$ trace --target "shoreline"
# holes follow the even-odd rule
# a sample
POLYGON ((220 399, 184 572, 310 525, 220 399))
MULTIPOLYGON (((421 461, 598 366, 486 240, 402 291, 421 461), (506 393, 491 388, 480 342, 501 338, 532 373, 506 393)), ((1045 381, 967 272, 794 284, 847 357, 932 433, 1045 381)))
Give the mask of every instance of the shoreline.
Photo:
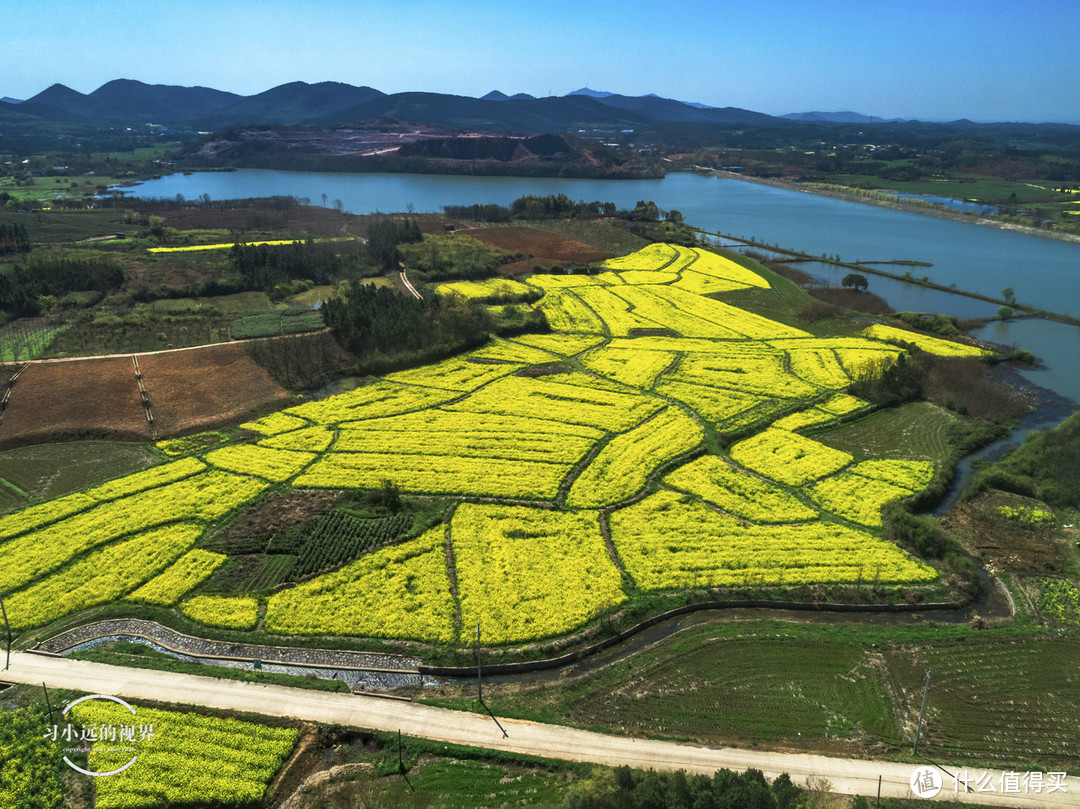
POLYGON ((1060 233, 1032 227, 1002 222, 984 216, 972 215, 920 205, 908 205, 869 198, 853 193, 811 188, 792 181, 758 177, 720 170, 708 172, 719 179, 732 179, 846 201, 875 206, 897 211, 914 213, 973 225, 1080 245, 1080 235, 1060 233))

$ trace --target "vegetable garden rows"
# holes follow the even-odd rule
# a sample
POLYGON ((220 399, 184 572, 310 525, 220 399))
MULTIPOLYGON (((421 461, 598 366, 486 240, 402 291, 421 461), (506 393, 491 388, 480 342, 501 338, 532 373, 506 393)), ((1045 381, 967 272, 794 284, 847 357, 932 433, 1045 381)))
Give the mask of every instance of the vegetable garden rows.
MULTIPOLYGON (((703 250, 657 244, 608 263, 608 271, 596 276, 534 276, 526 280, 557 333, 502 340, 437 364, 387 375, 349 393, 296 406, 244 426, 259 438, 201 452, 0 518, 0 586, 13 627, 23 629, 117 599, 171 606, 206 624, 250 630, 265 606, 264 629, 274 633, 328 634, 466 644, 477 621, 490 644, 520 643, 572 632, 640 592, 691 587, 843 583, 918 585, 936 580, 937 573, 876 534, 882 504, 925 489, 936 470, 925 460, 855 460, 798 432, 866 411, 869 405, 843 392, 856 375, 885 368, 904 351, 892 342, 917 342, 925 350, 951 355, 976 348, 875 326, 862 337, 823 339, 698 294, 770 285, 763 278, 737 262, 703 250), (373 550, 364 541, 339 554, 323 549, 306 567, 354 560, 267 598, 186 598, 221 565, 225 557, 197 548, 207 529, 277 487, 378 489, 388 480, 404 493, 451 496, 459 501, 447 522, 411 539, 373 550)), ((455 283, 453 292, 481 298, 506 293, 508 281, 455 283)))

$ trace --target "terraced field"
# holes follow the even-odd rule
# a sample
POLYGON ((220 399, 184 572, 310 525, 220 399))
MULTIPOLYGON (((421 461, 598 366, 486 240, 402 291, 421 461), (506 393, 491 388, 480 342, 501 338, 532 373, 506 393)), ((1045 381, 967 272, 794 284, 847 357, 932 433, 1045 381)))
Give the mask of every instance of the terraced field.
POLYGON ((769 283, 740 263, 700 249, 657 245, 613 261, 598 276, 534 275, 521 283, 544 294, 537 305, 550 313, 558 333, 495 341, 469 354, 377 379, 351 392, 289 408, 244 426, 256 436, 251 442, 221 445, 0 518, 0 583, 14 627, 29 628, 89 607, 125 598, 172 605, 190 620, 239 630, 397 638, 456 646, 468 644, 479 621, 489 643, 515 644, 568 634, 644 593, 702 586, 744 587, 864 583, 905 588, 934 582, 937 572, 881 538, 874 521, 881 504, 925 488, 937 456, 916 467, 899 458, 858 466, 854 454, 799 434, 865 413, 867 404, 842 392, 867 363, 883 369, 904 350, 871 337, 824 339, 696 293, 710 284, 767 292, 769 283), (193 556, 210 530, 276 488, 379 489, 389 482, 404 494, 449 497, 455 503, 442 524, 397 543, 356 554, 327 552, 340 567, 268 596, 207 599, 198 588, 217 564, 215 557, 193 556), (870 502, 852 502, 852 483, 874 488, 870 502))

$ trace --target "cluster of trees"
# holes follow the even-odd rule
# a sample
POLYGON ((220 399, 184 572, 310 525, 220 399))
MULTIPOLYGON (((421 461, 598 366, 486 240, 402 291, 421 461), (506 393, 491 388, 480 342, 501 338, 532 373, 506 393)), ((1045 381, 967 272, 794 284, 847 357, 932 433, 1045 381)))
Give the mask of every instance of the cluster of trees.
POLYGON ((28 252, 31 246, 25 225, 18 223, 0 223, 0 255, 9 253, 28 252))
POLYGON ((477 221, 498 222, 508 222, 514 220, 534 220, 556 218, 571 218, 589 215, 614 215, 616 211, 615 203, 595 201, 589 202, 574 200, 562 193, 553 195, 525 195, 513 201, 509 207, 493 204, 480 204, 457 206, 444 206, 444 211, 447 217, 477 221))
POLYGON ((368 229, 368 252, 375 265, 387 270, 396 268, 401 260, 400 245, 420 242, 423 238, 416 220, 396 220, 387 218, 371 223, 368 229))
POLYGON ((349 272, 360 269, 358 257, 339 254, 340 245, 318 244, 309 240, 305 242, 297 241, 290 245, 254 245, 236 244, 230 249, 229 258, 232 270, 240 277, 243 289, 272 292, 277 288, 288 288, 292 281, 302 280, 318 284, 325 284, 349 272))
POLYGON ((574 218, 584 215, 614 215, 617 209, 613 202, 592 201, 594 202, 576 201, 564 194, 560 194, 543 196, 527 195, 520 197, 511 203, 510 211, 513 218, 520 219, 574 218))
POLYGON ((186 198, 182 193, 170 198, 162 197, 128 198, 119 193, 100 200, 100 208, 131 208, 142 211, 154 211, 162 208, 177 207, 187 210, 233 210, 238 208, 285 212, 291 211, 300 205, 311 203, 309 199, 303 199, 288 195, 277 195, 266 197, 215 200, 206 192, 195 198, 186 198))
POLYGON ((688 775, 683 771, 668 773, 634 770, 624 766, 614 770, 596 769, 590 777, 577 782, 563 804, 564 809, 726 809, 793 809, 804 805, 804 790, 794 784, 786 773, 779 776, 770 785, 759 770, 750 769, 741 775, 722 768, 711 777, 703 775, 688 775))
POLYGON ((421 280, 426 283, 449 279, 474 279, 488 277, 496 274, 503 263, 518 258, 522 254, 498 249, 465 234, 430 234, 419 243, 406 245, 401 248, 401 257, 411 270, 417 270, 421 280))
POLYGON ((422 299, 405 296, 391 289, 367 284, 357 284, 345 296, 326 301, 322 307, 323 318, 341 345, 359 358, 363 367, 394 367, 396 358, 428 358, 481 344, 486 341, 493 324, 489 314, 482 306, 456 296, 432 296, 422 299))
POLYGON ((61 296, 74 291, 88 291, 107 292, 120 287, 125 281, 124 271, 113 258, 107 255, 54 251, 38 251, 28 255, 25 260, 15 265, 10 273, 0 276, 0 308, 16 316, 37 316, 42 310, 44 297, 61 296))

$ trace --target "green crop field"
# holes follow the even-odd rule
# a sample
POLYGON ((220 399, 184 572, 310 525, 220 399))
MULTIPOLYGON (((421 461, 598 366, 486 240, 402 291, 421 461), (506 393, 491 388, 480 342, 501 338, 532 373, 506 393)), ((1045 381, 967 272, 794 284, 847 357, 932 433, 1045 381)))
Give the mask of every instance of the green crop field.
MULTIPOLYGON (((918 468, 894 457, 902 428, 875 429, 892 440, 872 465, 799 433, 869 408, 866 402, 843 393, 865 366, 887 367, 903 349, 868 336, 816 337, 791 324, 724 303, 694 290, 740 290, 775 296, 789 312, 798 290, 749 261, 676 245, 660 245, 615 260, 599 275, 537 275, 524 280, 547 301, 562 301, 568 314, 562 332, 500 340, 439 363, 392 373, 347 393, 297 405, 244 426, 259 439, 219 447, 0 519, 1 590, 11 593, 23 627, 122 596, 186 559, 188 550, 210 546, 222 527, 273 488, 398 490, 403 495, 454 498, 441 523, 422 534, 376 540, 367 553, 351 531, 336 530, 319 541, 318 559, 285 552, 234 558, 209 578, 176 576, 196 591, 258 596, 269 632, 348 635, 465 645, 474 617, 486 621, 488 644, 509 645, 573 634, 623 605, 690 588, 878 587, 878 598, 900 599, 908 586, 941 594, 940 573, 882 537, 880 507, 926 488, 941 457, 936 451, 918 468), (851 490, 859 484, 875 489, 871 501, 852 502, 851 490), (133 561, 153 537, 154 561, 133 561), (78 591, 63 602, 48 601, 57 588, 78 591), (775 503, 785 503, 783 526, 769 514, 775 503), (319 570, 318 575, 289 588, 285 581, 319 570), (715 436, 737 436, 723 451, 715 436), (25 611, 46 602, 51 608, 36 615, 25 611)), ((263 311, 259 318, 302 321, 319 313, 263 311)), ((19 488, 46 497, 48 493, 15 471, 7 479, 19 488)), ((97 472, 78 475, 58 490, 68 492, 91 484, 97 472)), ((933 410, 911 410, 920 441, 933 410)), ((164 312, 187 312, 197 300, 160 302, 164 312)), ((955 344, 936 340, 926 350, 948 352, 955 344)))
POLYGON ((941 463, 950 457, 949 430, 957 421, 957 417, 940 407, 926 402, 914 402, 892 409, 876 412, 855 422, 815 434, 815 439, 823 444, 849 453, 859 460, 878 458, 929 460, 941 463))
POLYGON ((0 477, 35 499, 44 500, 52 499, 159 462, 159 457, 142 445, 118 442, 87 441, 22 447, 0 453, 0 477))
POLYGON ((1077 761, 1077 728, 1080 721, 1080 645, 1075 638, 1041 638, 954 643, 899 648, 884 653, 889 667, 898 681, 908 683, 908 705, 917 709, 922 690, 910 684, 919 684, 927 667, 932 669, 928 716, 920 746, 928 755, 960 760, 992 761, 1038 768, 1069 765, 1074 769, 1077 761))
MULTIPOLYGON (((1080 646, 1076 638, 1020 637, 1008 634, 980 635, 965 627, 828 625, 759 621, 703 622, 608 666, 561 678, 558 690, 540 680, 536 685, 485 685, 487 707, 501 715, 643 735, 686 739, 709 744, 750 744, 756 741, 783 741, 785 745, 846 753, 903 756, 910 753, 928 666, 933 671, 919 751, 935 759, 1037 769, 1076 767, 1075 729, 1079 716, 1080 646)), ((474 711, 472 699, 440 699, 435 703, 474 711)))

